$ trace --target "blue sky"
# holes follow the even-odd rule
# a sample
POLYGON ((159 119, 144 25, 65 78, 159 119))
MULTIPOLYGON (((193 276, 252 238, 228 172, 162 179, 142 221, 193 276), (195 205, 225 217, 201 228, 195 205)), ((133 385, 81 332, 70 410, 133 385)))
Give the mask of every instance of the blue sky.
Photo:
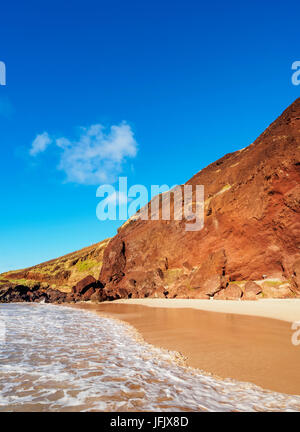
POLYGON ((96 189, 107 177, 112 183, 118 175, 128 176, 128 184, 179 184, 186 181, 202 168, 225 154, 247 146, 292 102, 300 95, 300 86, 292 86, 291 79, 293 61, 300 60, 299 41, 299 2, 247 1, 217 1, 213 2, 164 0, 139 1, 91 0, 66 2, 54 1, 11 1, 1 5, 0 44, 0 61, 5 62, 7 70, 7 86, 0 86, 1 199, 0 204, 0 271, 29 266, 80 248, 114 235, 120 222, 106 221, 101 223, 96 217, 96 189), (91 161, 85 151, 91 147, 97 154, 91 161))

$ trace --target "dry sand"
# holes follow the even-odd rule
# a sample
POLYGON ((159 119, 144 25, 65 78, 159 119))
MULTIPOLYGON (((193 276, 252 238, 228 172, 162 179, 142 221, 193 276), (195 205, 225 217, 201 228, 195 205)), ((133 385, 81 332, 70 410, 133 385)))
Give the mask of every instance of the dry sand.
POLYGON ((105 302, 97 305, 89 303, 77 303, 74 307, 84 308, 110 317, 120 319, 134 326, 142 335, 147 342, 160 347, 180 352, 187 358, 187 365, 212 373, 223 378, 232 378, 241 381, 252 382, 266 389, 286 393, 300 395, 300 346, 292 345, 291 338, 294 330, 291 329, 291 322, 300 320, 300 300, 261 300, 252 302, 166 299, 131 299, 111 302, 105 302))
POLYGON ((245 315, 257 316, 287 321, 289 322, 300 321, 300 299, 261 299, 257 301, 245 301, 235 300, 231 301, 227 300, 211 300, 185 299, 166 299, 145 298, 141 299, 128 299, 114 301, 114 303, 123 304, 135 304, 153 307, 174 308, 190 308, 214 312, 218 312, 245 315))

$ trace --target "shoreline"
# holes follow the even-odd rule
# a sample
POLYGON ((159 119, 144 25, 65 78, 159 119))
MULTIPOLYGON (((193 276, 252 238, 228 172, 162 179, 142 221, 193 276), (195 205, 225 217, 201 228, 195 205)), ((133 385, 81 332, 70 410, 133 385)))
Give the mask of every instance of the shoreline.
POLYGON ((211 300, 189 299, 167 299, 144 298, 140 299, 124 299, 116 300, 112 303, 119 304, 132 304, 141 305, 149 307, 168 308, 179 308, 183 309, 189 308, 206 311, 222 313, 229 313, 237 315, 243 315, 252 316, 275 319, 289 322, 300 321, 300 299, 261 299, 254 301, 230 300, 211 300))
MULTIPOLYGON (((289 394, 300 395, 300 346, 294 346, 291 341, 292 333, 290 322, 286 320, 274 319, 267 317, 246 315, 246 308, 243 315, 230 313, 232 305, 226 306, 228 312, 219 312, 208 310, 203 310, 203 306, 196 303, 193 308, 193 303, 200 300, 189 300, 189 306, 185 304, 186 300, 178 300, 170 303, 168 299, 136 299, 140 301, 130 299, 96 304, 90 303, 78 303, 67 306, 91 311, 100 315, 120 320, 131 325, 142 337, 144 341, 157 347, 180 353, 186 360, 186 366, 191 367, 223 379, 230 378, 238 381, 251 383, 272 391, 289 394)), ((294 309, 293 303, 289 302, 289 308, 294 309)), ((204 303, 214 303, 205 299, 204 303)))

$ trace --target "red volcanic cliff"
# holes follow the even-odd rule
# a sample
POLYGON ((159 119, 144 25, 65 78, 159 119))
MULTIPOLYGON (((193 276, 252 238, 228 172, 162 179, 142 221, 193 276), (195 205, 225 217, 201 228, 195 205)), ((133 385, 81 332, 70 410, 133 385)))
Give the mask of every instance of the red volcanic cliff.
POLYGON ((241 298, 247 300, 263 297, 285 298, 300 297, 300 99, 298 99, 249 147, 224 156, 195 175, 187 184, 195 186, 204 184, 204 228, 199 231, 186 231, 186 220, 143 220, 133 217, 122 226, 114 238, 58 259, 19 271, 3 274, 0 278, 0 301, 73 301, 84 300, 101 301, 107 299, 143 297, 165 297, 231 299, 241 298))
POLYGON ((105 249, 102 267, 99 278, 103 285, 105 294, 112 299, 122 297, 170 297, 230 299, 235 298, 254 299, 258 296, 282 298, 300 296, 300 99, 298 99, 249 147, 224 156, 195 175, 187 184, 195 185, 200 184, 205 186, 205 210, 204 229, 192 233, 185 230, 185 221, 144 220, 132 220, 124 224, 105 249))

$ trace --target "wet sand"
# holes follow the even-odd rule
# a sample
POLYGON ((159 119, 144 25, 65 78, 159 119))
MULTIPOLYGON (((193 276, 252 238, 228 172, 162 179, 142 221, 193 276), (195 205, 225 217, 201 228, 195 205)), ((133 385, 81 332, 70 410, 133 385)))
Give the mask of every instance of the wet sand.
MULTIPOLYGON (((155 301, 149 306, 137 304, 133 301, 107 302, 96 305, 89 303, 77 303, 72 307, 88 310, 125 321, 135 327, 143 337, 146 342, 163 348, 179 352, 187 358, 187 365, 213 374, 223 378, 231 378, 241 381, 250 382, 258 385, 265 389, 291 394, 300 394, 300 346, 294 346, 291 341, 293 331, 290 322, 262 317, 199 310, 192 307, 180 307, 181 302, 177 303, 179 307, 167 307, 168 299, 163 306, 154 307, 155 301)), ((208 304, 213 302, 204 301, 208 304)))

